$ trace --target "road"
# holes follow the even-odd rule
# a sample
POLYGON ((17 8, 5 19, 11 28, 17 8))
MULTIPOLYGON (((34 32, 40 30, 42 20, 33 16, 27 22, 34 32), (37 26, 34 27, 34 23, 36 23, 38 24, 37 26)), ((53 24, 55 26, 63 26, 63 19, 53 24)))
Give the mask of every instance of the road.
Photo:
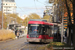
POLYGON ((1 42, 0 43, 0 50, 18 50, 25 45, 26 39, 26 37, 22 37, 24 38, 15 39, 17 40, 12 40, 1 42))
POLYGON ((32 44, 29 43, 25 45, 20 49, 23 50, 47 50, 46 45, 48 44, 36 43, 30 43, 32 44))
POLYGON ((36 43, 38 44, 34 43, 31 44, 26 41, 26 37, 23 37, 15 40, 12 40, 0 42, 0 50, 45 50, 45 46, 48 44, 42 44, 36 43))

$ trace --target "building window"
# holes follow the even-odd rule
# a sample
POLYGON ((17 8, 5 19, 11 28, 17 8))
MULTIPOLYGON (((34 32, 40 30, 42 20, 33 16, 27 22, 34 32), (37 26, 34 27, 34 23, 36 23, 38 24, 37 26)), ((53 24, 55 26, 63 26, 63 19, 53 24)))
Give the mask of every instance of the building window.
POLYGON ((3 5, 5 5, 4 3, 3 5))
POLYGON ((16 2, 13 0, 4 0, 2 1, 9 2, 16 2))
POLYGON ((7 4, 6 3, 6 5, 7 5, 7 4))
POLYGON ((5 9, 4 11, 6 11, 5 9))
POLYGON ((4 8, 6 8, 5 6, 4 8))

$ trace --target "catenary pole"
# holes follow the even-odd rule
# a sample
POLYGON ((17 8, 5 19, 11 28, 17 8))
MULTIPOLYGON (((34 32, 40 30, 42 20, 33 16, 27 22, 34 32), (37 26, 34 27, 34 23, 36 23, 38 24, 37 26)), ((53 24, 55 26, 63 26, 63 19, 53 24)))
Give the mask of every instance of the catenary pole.
POLYGON ((2 30, 3 28, 3 0, 1 0, 2 2, 1 6, 2 4, 2 30))

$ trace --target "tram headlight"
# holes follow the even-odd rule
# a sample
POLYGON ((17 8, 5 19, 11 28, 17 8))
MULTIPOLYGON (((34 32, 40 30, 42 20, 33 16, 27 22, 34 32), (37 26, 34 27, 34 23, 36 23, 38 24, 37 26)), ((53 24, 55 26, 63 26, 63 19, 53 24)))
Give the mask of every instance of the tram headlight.
POLYGON ((30 38, 30 35, 29 36, 30 38))

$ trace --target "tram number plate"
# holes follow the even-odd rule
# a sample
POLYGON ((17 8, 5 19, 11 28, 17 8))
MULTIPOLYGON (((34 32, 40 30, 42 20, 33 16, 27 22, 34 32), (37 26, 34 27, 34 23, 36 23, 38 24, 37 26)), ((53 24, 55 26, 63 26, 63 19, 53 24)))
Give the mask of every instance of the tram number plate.
POLYGON ((38 37, 35 35, 30 35, 30 37, 38 37))

